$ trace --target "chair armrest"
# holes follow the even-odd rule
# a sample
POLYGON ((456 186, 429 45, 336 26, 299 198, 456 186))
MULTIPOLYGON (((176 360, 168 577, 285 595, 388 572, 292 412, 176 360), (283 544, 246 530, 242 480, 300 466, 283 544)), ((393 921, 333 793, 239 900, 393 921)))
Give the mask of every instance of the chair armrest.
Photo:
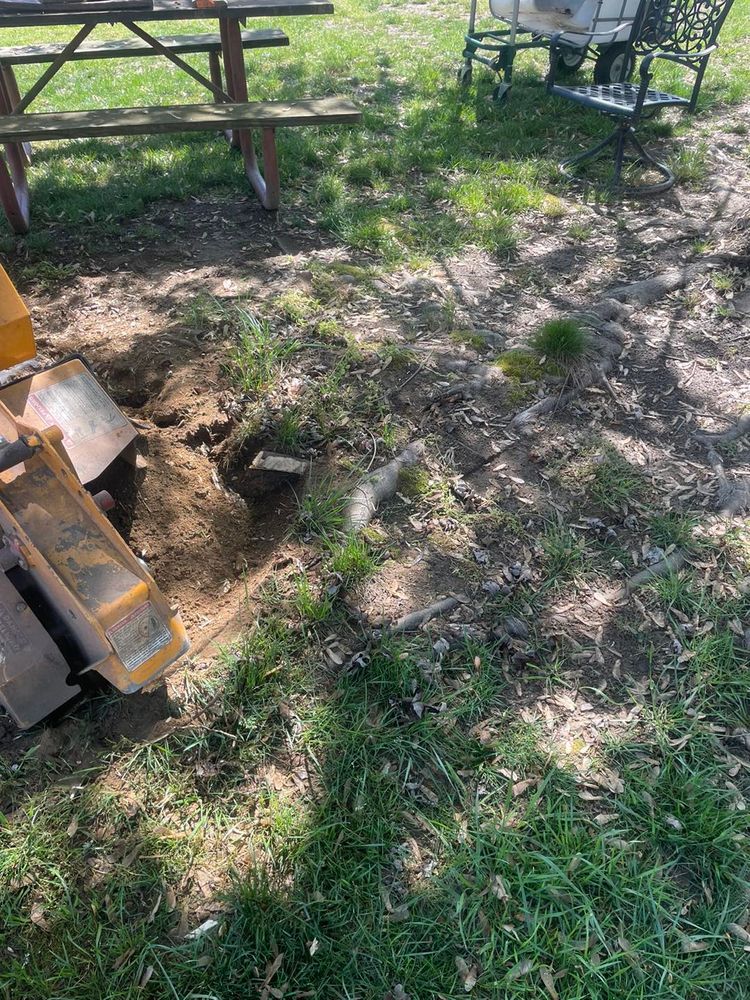
POLYGON ((651 62, 655 59, 663 59, 676 62, 684 62, 688 60, 701 60, 706 59, 714 52, 718 49, 718 45, 714 45, 705 49, 692 52, 667 52, 657 51, 647 54, 641 61, 640 68, 641 78, 650 73, 651 62))

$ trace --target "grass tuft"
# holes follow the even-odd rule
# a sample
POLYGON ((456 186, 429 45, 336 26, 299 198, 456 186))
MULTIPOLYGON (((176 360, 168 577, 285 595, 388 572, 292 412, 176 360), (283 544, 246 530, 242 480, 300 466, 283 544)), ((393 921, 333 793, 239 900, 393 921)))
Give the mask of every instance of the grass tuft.
POLYGON ((540 355, 561 363, 570 363, 580 360, 586 350, 588 342, 588 337, 584 329, 575 320, 567 318, 559 318, 550 320, 544 323, 533 336, 532 341, 533 346, 540 355))

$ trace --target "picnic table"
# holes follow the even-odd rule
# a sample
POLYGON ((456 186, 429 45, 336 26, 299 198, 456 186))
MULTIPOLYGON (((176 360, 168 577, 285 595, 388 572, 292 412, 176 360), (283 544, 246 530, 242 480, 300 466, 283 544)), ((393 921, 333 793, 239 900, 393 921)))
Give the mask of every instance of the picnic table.
POLYGON ((351 102, 336 96, 292 101, 249 101, 244 49, 288 45, 288 38, 282 30, 242 31, 240 25, 249 18, 298 16, 333 13, 333 4, 327 0, 217 0, 196 0, 151 0, 42 0, 43 6, 8 10, 7 3, 0 3, 0 29, 57 25, 79 26, 69 42, 0 48, 0 139, 6 155, 0 158, 0 202, 13 229, 20 234, 29 230, 29 194, 26 173, 33 141, 204 130, 222 132, 242 153, 246 174, 262 205, 270 211, 279 207, 280 185, 275 139, 275 128, 357 122, 362 116, 351 102), (162 55, 208 90, 213 103, 26 114, 27 108, 65 64, 72 61, 151 56, 162 55), (156 37, 143 24, 189 20, 216 20, 218 32, 156 37), (14 65, 49 64, 25 95, 19 94, 14 65), (114 41, 89 41, 88 37, 98 24, 121 24, 133 37, 114 41), (209 73, 208 77, 182 58, 185 53, 208 52, 209 73), (251 129, 260 129, 262 137, 262 171, 257 156, 251 129))

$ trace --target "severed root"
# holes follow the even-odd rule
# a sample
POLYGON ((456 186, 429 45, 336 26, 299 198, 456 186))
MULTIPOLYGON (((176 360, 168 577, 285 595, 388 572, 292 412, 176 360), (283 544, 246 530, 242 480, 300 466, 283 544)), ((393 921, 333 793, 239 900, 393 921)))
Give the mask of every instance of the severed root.
POLYGON ((461 603, 457 598, 447 597, 424 609, 412 612, 397 620, 389 629, 390 633, 403 632, 413 632, 418 630, 429 621, 452 610, 461 603))
POLYGON ((402 468, 418 464, 424 453, 424 444, 421 440, 409 444, 402 453, 385 465, 364 477, 354 488, 343 513, 343 526, 346 531, 355 532, 362 530, 369 522, 380 504, 394 495, 397 488, 399 476, 402 468))
POLYGON ((693 278, 701 273, 701 265, 696 264, 666 271, 652 278, 631 283, 614 289, 609 293, 609 297, 618 301, 641 307, 650 305, 666 295, 686 286, 693 278))
POLYGON ((655 578, 667 576, 681 568, 685 561, 685 554, 680 550, 676 550, 663 559, 649 567, 629 578, 625 584, 624 591, 626 595, 655 578))

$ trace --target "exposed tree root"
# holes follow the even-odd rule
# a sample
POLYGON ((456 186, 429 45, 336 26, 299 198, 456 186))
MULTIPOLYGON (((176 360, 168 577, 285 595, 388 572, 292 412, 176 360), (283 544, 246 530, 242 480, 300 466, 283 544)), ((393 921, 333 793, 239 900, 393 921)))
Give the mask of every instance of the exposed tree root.
POLYGON ((750 413, 742 416, 734 425, 724 432, 709 432, 694 434, 695 440, 707 448, 707 458, 717 480, 717 509, 723 517, 732 517, 750 507, 750 481, 746 475, 738 479, 727 476, 722 457, 716 449, 715 444, 731 443, 746 433, 750 433, 750 413))
POLYGON ((392 624, 388 631, 392 633, 407 632, 413 632, 418 630, 431 619, 447 613, 462 603, 455 597, 446 597, 426 608, 407 614, 392 624))
POLYGON ((678 268, 671 269, 653 277, 616 288, 609 293, 609 297, 618 301, 634 305, 641 308, 652 304, 666 295, 683 287, 702 272, 703 264, 693 264, 678 268))
POLYGON ((685 554, 680 550, 675 550, 663 559, 629 578, 626 582, 624 588, 624 593, 629 594, 634 590, 655 578, 667 576, 677 571, 685 564, 685 554))
POLYGON ((369 522, 380 504, 394 495, 397 488, 399 475, 402 468, 414 465, 420 461, 424 453, 424 444, 421 440, 409 444, 402 453, 380 468, 369 474, 357 483, 344 510, 343 525, 345 530, 356 532, 362 530, 369 522))
POLYGON ((711 444, 732 442, 745 434, 750 434, 750 413, 746 413, 731 427, 727 430, 723 432, 704 432, 695 434, 695 439, 701 443, 708 445, 711 444))

